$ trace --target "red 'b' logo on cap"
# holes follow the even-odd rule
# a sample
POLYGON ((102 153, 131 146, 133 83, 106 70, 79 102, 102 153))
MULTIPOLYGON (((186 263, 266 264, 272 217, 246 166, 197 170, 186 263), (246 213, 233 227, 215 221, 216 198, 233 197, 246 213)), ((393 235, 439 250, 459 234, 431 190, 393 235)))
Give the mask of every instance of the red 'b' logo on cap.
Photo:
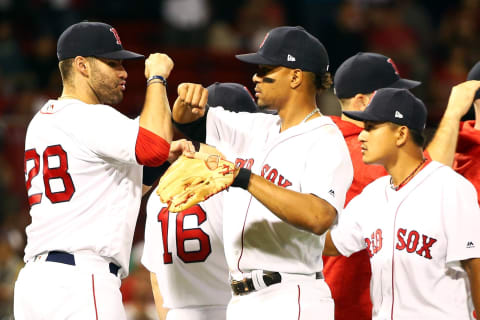
POLYGON ((386 61, 391 64, 396 74, 399 75, 399 72, 397 67, 393 60, 390 58, 386 61))
POLYGON ((110 30, 113 34, 116 40, 116 42, 118 45, 122 45, 118 32, 113 28, 110 28, 110 30))

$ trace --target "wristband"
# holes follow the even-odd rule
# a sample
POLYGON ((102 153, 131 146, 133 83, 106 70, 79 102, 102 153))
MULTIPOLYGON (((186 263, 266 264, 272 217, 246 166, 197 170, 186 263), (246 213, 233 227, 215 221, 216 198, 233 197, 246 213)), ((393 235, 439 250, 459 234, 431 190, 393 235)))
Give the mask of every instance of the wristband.
POLYGON ((162 83, 166 88, 167 86, 167 81, 163 76, 157 75, 153 75, 147 79, 147 86, 151 84, 152 83, 162 83), (154 81, 157 80, 159 81, 154 81))
POLYGON ((243 168, 240 168, 240 170, 238 174, 234 180, 231 186, 243 188, 243 189, 248 190, 248 187, 251 175, 251 171, 247 169, 243 168))

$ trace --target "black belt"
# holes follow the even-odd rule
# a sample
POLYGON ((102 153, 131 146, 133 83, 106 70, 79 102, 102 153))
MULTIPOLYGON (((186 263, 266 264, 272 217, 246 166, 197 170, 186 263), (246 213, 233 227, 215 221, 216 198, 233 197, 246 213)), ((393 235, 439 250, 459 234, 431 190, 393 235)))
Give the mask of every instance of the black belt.
MULTIPOLYGON (((234 295, 244 295, 256 290, 252 278, 244 278, 241 280, 231 280, 231 287, 234 295)), ((267 287, 281 282, 282 278, 280 273, 278 272, 263 271, 262 277, 264 282, 267 287)), ((322 272, 318 272, 314 275, 316 279, 323 279, 323 275, 322 272)))
MULTIPOLYGON (((58 251, 50 251, 47 256, 46 261, 61 263, 69 265, 75 266, 75 259, 74 255, 66 252, 58 251)), ((109 263, 109 270, 113 275, 117 276, 119 271, 120 267, 113 263, 109 263)))

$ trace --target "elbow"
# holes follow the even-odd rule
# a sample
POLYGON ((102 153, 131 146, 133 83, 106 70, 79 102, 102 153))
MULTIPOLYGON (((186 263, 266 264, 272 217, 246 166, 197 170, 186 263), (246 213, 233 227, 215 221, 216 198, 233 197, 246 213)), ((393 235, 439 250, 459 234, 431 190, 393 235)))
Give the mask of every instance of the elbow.
POLYGON ((323 210, 321 213, 316 216, 315 223, 311 224, 310 231, 313 233, 317 235, 322 235, 329 230, 335 220, 336 216, 336 210, 332 207, 327 210, 323 210))

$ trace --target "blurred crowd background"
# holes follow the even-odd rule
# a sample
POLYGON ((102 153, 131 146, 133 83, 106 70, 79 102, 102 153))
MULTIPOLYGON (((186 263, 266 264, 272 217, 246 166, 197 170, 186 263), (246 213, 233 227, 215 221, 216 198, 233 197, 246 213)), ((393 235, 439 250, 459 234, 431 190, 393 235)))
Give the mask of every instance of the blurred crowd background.
MULTIPOLYGON (((390 57, 395 61, 402 77, 423 81, 422 85, 412 91, 426 103, 429 110, 428 129, 433 133, 446 106, 451 87, 465 80, 469 69, 480 59, 480 0, 344 0, 101 0, 0 0, 0 262, 0 320, 12 319, 13 287, 18 271, 23 265, 23 251, 25 244, 25 227, 30 221, 24 184, 23 161, 25 131, 29 121, 47 99, 59 97, 61 90, 61 82, 57 66, 56 41, 61 32, 71 24, 84 20, 107 22, 117 29, 125 48, 147 55, 152 52, 165 52, 174 60, 175 66, 169 79, 168 92, 171 105, 176 97, 176 86, 182 82, 197 82, 206 86, 214 82, 240 82, 253 91, 251 77, 256 68, 236 61, 233 54, 256 51, 268 30, 281 25, 300 25, 319 38, 329 53, 331 74, 347 58, 360 51, 374 51, 390 57)), ((137 227, 129 277, 123 281, 122 289, 126 306, 130 319, 155 319, 153 302, 148 273, 140 264, 145 216, 143 204, 137 227)), ((125 63, 129 74, 126 96, 119 109, 131 118, 137 116, 141 109, 145 91, 143 60, 125 63)), ((339 114, 339 106, 332 92, 327 92, 319 102, 325 114, 339 114)))

